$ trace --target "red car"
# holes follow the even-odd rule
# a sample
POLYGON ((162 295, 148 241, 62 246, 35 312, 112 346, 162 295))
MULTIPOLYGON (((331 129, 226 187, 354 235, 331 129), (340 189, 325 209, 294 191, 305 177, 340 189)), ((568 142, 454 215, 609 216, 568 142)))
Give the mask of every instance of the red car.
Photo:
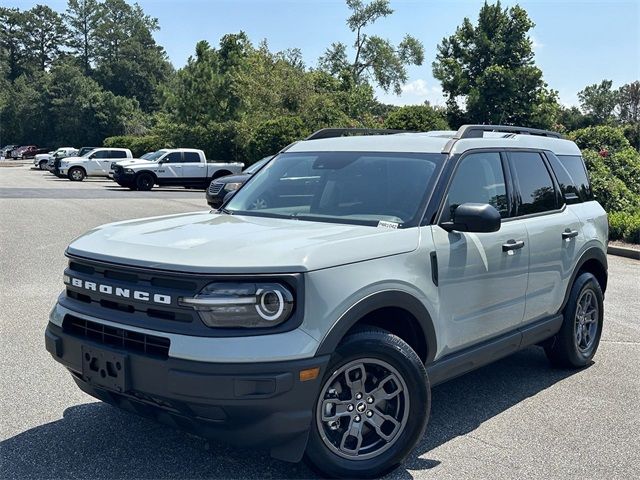
POLYGON ((11 153, 11 157, 14 159, 22 159, 33 158, 36 154, 41 153, 41 149, 34 145, 27 145, 25 146, 21 146, 15 149, 11 153))

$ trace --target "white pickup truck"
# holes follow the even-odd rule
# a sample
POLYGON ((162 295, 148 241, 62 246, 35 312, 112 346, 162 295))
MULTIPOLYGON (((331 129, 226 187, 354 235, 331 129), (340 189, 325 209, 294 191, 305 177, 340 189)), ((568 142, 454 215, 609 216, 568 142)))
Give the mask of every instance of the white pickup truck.
POLYGON ((162 149, 144 159, 115 162, 112 165, 113 179, 120 185, 135 190, 151 190, 154 185, 165 186, 179 186, 201 188, 207 188, 212 180, 227 175, 240 173, 244 167, 244 163, 217 162, 207 159, 203 151, 195 149, 180 148, 178 149, 162 149))
POLYGON ((60 164, 59 175, 63 177, 66 176, 73 181, 82 181, 86 177, 108 177, 111 163, 118 159, 122 160, 134 157, 129 149, 119 148, 108 148, 97 148, 92 150, 81 157, 69 157, 62 160, 60 164))

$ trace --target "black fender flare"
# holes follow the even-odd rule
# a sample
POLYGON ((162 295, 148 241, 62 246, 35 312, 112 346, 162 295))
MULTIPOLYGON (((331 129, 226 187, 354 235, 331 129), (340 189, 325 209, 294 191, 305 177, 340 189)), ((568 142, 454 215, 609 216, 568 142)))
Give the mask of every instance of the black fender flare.
POLYGON ((346 312, 342 314, 322 340, 317 350, 316 355, 332 354, 347 332, 362 318, 368 314, 382 308, 391 307, 404 309, 413 315, 417 320, 421 328, 427 344, 427 353, 426 364, 432 363, 437 350, 437 341, 433 321, 427 309, 422 302, 412 295, 406 292, 397 290, 386 290, 366 296, 350 307, 346 312))
MULTIPOLYGON (((569 298, 573 284, 574 283, 579 271, 586 262, 591 260, 595 260, 600 263, 606 272, 608 271, 608 263, 606 255, 602 248, 595 246, 590 246, 581 255, 574 268, 570 279, 567 286, 563 301, 558 313, 560 313, 564 310, 569 298)), ((606 276, 605 279, 605 285, 602 286, 602 290, 604 294, 606 287, 606 276)))

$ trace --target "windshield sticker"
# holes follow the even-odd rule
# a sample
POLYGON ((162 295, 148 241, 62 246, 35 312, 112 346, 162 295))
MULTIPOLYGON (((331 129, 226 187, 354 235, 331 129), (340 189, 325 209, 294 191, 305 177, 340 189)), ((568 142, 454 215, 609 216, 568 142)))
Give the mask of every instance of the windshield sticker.
POLYGON ((394 222, 384 221, 380 220, 377 226, 379 227, 391 229, 398 229, 399 224, 394 222))

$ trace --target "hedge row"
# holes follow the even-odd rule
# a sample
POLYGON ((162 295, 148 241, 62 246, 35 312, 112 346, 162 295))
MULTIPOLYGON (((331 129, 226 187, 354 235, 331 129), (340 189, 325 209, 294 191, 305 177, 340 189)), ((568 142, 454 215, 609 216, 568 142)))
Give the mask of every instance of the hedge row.
POLYGON ((636 213, 614 212, 609 214, 609 240, 622 240, 631 243, 640 243, 640 211, 634 212, 636 213))

